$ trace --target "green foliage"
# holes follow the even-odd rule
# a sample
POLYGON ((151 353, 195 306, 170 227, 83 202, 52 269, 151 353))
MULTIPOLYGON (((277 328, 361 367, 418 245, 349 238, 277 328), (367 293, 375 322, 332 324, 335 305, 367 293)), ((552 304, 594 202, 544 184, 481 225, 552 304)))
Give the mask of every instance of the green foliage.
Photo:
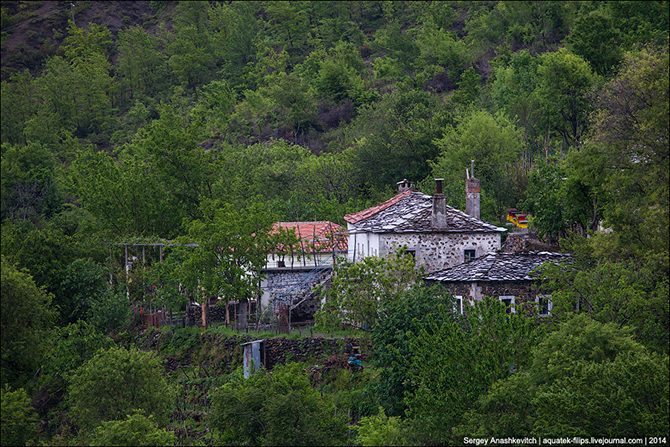
POLYGON ((609 74, 615 69, 621 59, 621 49, 619 45, 621 38, 620 32, 614 25, 612 18, 603 7, 578 17, 571 33, 568 37, 568 42, 575 53, 588 61, 596 72, 600 74, 609 74))
POLYGON ((587 123, 587 118, 590 111, 590 103, 589 93, 597 81, 588 62, 564 48, 560 48, 557 52, 547 53, 541 57, 541 63, 538 67, 538 87, 535 92, 546 129, 556 132, 563 140, 563 148, 570 146, 581 146, 587 123))
POLYGON ((8 445, 23 446, 35 439, 38 431, 38 417, 31 405, 27 392, 22 388, 12 391, 6 383, 0 390, 1 402, 0 431, 3 445, 8 445))
POLYGON ((384 409, 380 407, 377 415, 362 418, 359 423, 355 428, 357 432, 357 444, 363 446, 395 445, 393 446, 412 445, 407 442, 402 420, 396 416, 389 417, 384 413, 384 409))
POLYGON ((37 368, 44 352, 47 347, 44 340, 54 321, 55 313, 51 305, 52 296, 36 285, 29 273, 18 269, 3 257, 0 265, 2 290, 0 295, 1 309, 1 369, 2 383, 17 384, 24 384, 33 374, 37 368))
POLYGON ((452 429, 460 423, 463 415, 481 395, 485 394, 493 383, 510 375, 527 364, 530 349, 535 345, 539 332, 532 320, 519 314, 507 314, 504 305, 494 298, 488 298, 468 308, 464 321, 436 320, 428 323, 416 336, 410 337, 410 347, 412 354, 408 377, 415 392, 406 397, 415 442, 430 444, 456 442, 460 438, 453 435, 452 429))
POLYGON ((568 320, 533 349, 532 361, 526 370, 496 383, 487 394, 479 399, 476 409, 469 414, 465 425, 456 429, 457 433, 481 436, 503 436, 519 430, 527 430, 540 436, 639 436, 643 433, 667 431, 668 409, 668 357, 652 353, 633 340, 627 328, 621 329, 614 325, 597 323, 582 314, 568 320))
POLYGON ((133 27, 120 30, 117 43, 118 53, 117 72, 120 78, 119 82, 128 100, 132 98, 141 98, 145 96, 153 96, 161 91, 166 86, 165 79, 166 75, 165 56, 160 52, 158 39, 152 36, 139 27, 133 27))
POLYGON ((74 371, 91 358, 99 350, 111 347, 113 343, 111 339, 102 333, 97 331, 93 325, 84 321, 80 321, 54 329, 50 340, 52 348, 45 354, 43 372, 46 376, 57 376, 64 379, 69 373, 74 371))
POLYGON ((373 362, 384 370, 380 377, 377 392, 388 415, 403 415, 405 408, 403 398, 413 390, 412 384, 407 381, 413 353, 410 344, 411 336, 418 336, 421 331, 430 329, 432 324, 457 319, 460 312, 454 299, 448 296, 442 287, 427 288, 423 285, 417 285, 400 293, 396 299, 386 298, 379 303, 379 319, 372 331, 373 362))
POLYGON ((156 422, 161 425, 167 422, 167 417, 172 408, 173 400, 173 392, 163 376, 161 363, 154 354, 139 351, 135 348, 129 349, 113 347, 99 352, 75 371, 68 379, 68 392, 67 399, 73 421, 84 430, 92 430, 102 422, 116 420, 124 417, 135 410, 142 410, 156 418, 156 422))
POLYGON ((571 168, 569 161, 559 162, 550 159, 548 162, 540 162, 529 176, 526 200, 524 202, 523 209, 532 214, 532 227, 543 237, 550 241, 557 242, 560 237, 564 237, 571 233, 586 234, 587 230, 596 228, 598 224, 598 214, 595 208, 592 191, 588 187, 571 168))
POLYGON ((470 166, 470 160, 475 160, 475 177, 481 180, 482 217, 490 220, 504 216, 507 207, 514 207, 520 196, 520 192, 515 184, 514 165, 523 147, 521 131, 503 114, 492 115, 484 111, 474 111, 458 119, 457 125, 447 127, 441 139, 434 141, 441 151, 440 155, 432 165, 433 175, 445 179, 445 194, 449 199, 450 205, 460 209, 464 209, 465 196, 463 192, 465 179, 464 170, 470 166))
POLYGON ((386 258, 373 256, 365 257, 362 261, 354 263, 345 262, 337 264, 331 286, 326 292, 326 303, 316 316, 317 326, 325 328, 337 328, 344 324, 356 327, 373 328, 380 322, 383 316, 380 312, 382 303, 386 301, 393 301, 406 290, 415 285, 421 276, 421 272, 416 270, 414 257, 400 249, 399 252, 386 258))
POLYGON ((668 124, 668 55, 667 48, 662 50, 647 49, 626 55, 620 73, 605 85, 598 95, 598 110, 595 115, 592 135, 583 152, 576 156, 573 164, 577 167, 581 181, 593 188, 601 206, 605 226, 613 229, 621 239, 621 248, 626 254, 647 258, 653 255, 667 270, 670 245, 668 232, 670 195, 669 191, 668 124))
POLYGON ((178 276, 187 289, 195 291, 200 302, 210 296, 219 296, 227 300, 239 300, 257 297, 260 279, 260 270, 265 266, 268 249, 269 233, 272 217, 262 205, 254 204, 239 212, 231 204, 225 204, 219 208, 211 208, 205 211, 205 219, 191 221, 188 226, 188 240, 199 245, 185 249, 184 261, 178 268, 178 276))
POLYGON ((669 289, 667 276, 658 276, 659 268, 658 264, 640 259, 627 260, 617 259, 621 256, 620 243, 611 236, 601 234, 586 240, 580 238, 573 241, 570 248, 577 254, 575 264, 569 269, 547 268, 544 273, 547 286, 551 291, 556 316, 565 316, 577 311, 588 313, 594 320, 604 323, 614 323, 618 325, 631 325, 638 341, 653 350, 668 353, 668 334, 667 329, 670 319, 670 311, 667 298, 669 289))
POLYGON ((245 380, 239 375, 212 394, 212 411, 210 417, 210 425, 219 431, 223 442, 238 445, 338 445, 345 441, 346 427, 343 415, 334 412, 333 403, 312 388, 301 364, 287 364, 273 369, 272 374, 262 370, 245 380))
POLYGON ((3 220, 8 219, 25 219, 33 221, 38 221, 45 217, 50 217, 57 211, 60 204, 59 192, 55 180, 56 159, 48 148, 40 144, 31 144, 24 146, 2 144, 1 180, 1 197, 0 214, 3 220))
POLYGON ((90 445, 95 446, 150 446, 161 445, 166 446, 175 444, 175 437, 174 433, 164 430, 158 427, 152 416, 147 417, 141 413, 135 413, 122 420, 105 422, 96 428, 90 439, 90 445))
POLYGON ((71 323, 84 318, 89 314, 92 303, 98 300, 107 293, 108 285, 106 281, 107 272, 105 268, 90 259, 77 259, 65 266, 61 274, 61 280, 56 289, 54 303, 59 309, 62 323, 71 323))

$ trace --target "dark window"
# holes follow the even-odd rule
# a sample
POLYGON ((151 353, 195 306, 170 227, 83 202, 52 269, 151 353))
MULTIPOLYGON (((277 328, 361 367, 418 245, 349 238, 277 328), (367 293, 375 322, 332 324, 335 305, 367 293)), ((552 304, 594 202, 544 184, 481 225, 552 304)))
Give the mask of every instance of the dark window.
POLYGON ((506 313, 508 314, 515 313, 515 297, 513 296, 500 296, 499 299, 501 301, 507 306, 506 313))
POLYGON ((467 262, 474 260, 476 257, 476 250, 472 249, 466 249, 464 252, 464 261, 467 262))
POLYGON ((537 301, 539 310, 539 314, 543 316, 547 316, 551 314, 552 306, 551 298, 547 295, 541 295, 537 297, 537 301))

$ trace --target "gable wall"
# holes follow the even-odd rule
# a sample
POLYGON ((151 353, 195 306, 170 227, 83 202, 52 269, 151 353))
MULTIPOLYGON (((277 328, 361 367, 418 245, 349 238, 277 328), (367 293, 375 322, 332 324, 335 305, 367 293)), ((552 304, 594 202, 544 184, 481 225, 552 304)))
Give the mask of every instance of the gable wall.
POLYGON ((395 252, 402 246, 415 250, 418 266, 423 266, 428 273, 445 269, 464 262, 464 249, 475 249, 477 258, 500 249, 501 243, 500 233, 434 233, 428 234, 406 233, 390 234, 379 234, 379 256, 387 256, 395 252))

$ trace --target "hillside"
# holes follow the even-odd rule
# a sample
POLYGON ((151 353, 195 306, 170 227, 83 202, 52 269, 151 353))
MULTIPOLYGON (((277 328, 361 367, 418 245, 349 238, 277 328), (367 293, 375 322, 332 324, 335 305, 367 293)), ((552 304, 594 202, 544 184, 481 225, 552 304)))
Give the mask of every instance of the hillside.
MULTIPOLYGON (((668 431, 669 262, 669 10, 667 1, 439 1, 281 1, 87 2, 7 1, 0 4, 1 90, 2 442, 14 445, 454 445, 476 436, 658 437, 668 431), (260 312, 268 257, 286 269, 283 256, 300 245, 305 276, 305 235, 271 230, 328 221, 347 227, 343 216, 370 208, 397 213, 379 221, 392 234, 397 228, 419 238, 436 201, 431 198, 441 177, 440 207, 466 220, 466 192, 476 195, 477 221, 458 237, 480 237, 482 227, 496 230, 492 251, 500 247, 509 210, 516 208, 541 246, 571 253, 570 261, 534 271, 527 302, 530 314, 513 312, 501 302, 516 303, 510 293, 468 301, 440 286, 428 287, 415 260, 442 254, 406 247, 388 258, 370 256, 336 264, 332 281, 320 279, 308 302, 321 307, 308 331, 341 331, 371 340, 362 371, 351 346, 350 357, 292 354, 248 379, 242 377, 240 343, 253 336, 230 334, 229 304, 243 310, 242 328, 284 327, 284 314, 260 312), (148 320, 184 312, 207 316, 212 302, 220 323, 211 328, 147 329, 148 320), (393 208, 374 207, 396 197, 393 208), (404 218, 414 226, 389 225, 404 218)), ((486 253, 461 245, 450 256, 469 262, 486 253)), ((268 346, 322 346, 299 333, 300 341, 274 341, 268 346)))

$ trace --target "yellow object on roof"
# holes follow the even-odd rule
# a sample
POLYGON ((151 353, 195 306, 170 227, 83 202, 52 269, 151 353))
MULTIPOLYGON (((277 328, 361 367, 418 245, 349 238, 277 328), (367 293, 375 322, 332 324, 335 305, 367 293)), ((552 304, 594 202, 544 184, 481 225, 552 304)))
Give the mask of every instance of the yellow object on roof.
POLYGON ((528 224, 527 215, 524 213, 520 212, 514 208, 508 210, 506 221, 513 223, 516 227, 521 228, 528 228, 528 224))

